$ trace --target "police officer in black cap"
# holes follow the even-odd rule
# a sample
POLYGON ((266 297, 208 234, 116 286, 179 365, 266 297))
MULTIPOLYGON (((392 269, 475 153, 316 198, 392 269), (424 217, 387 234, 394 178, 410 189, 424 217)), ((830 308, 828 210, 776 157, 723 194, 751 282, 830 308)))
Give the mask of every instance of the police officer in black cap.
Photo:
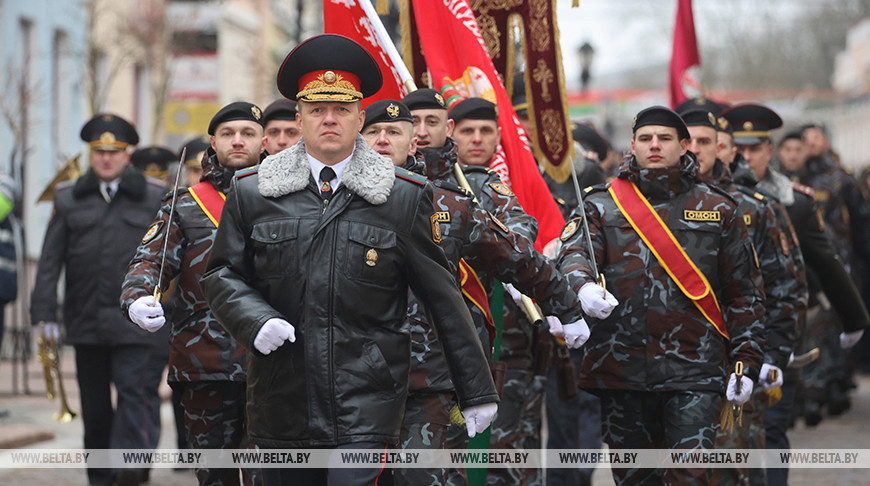
POLYGON ((301 136, 301 132, 296 120, 297 108, 296 102, 283 98, 273 102, 264 109, 263 116, 263 120, 265 136, 264 143, 266 151, 272 156, 287 148, 296 144, 301 136))
POLYGON ((158 146, 151 146, 136 150, 131 156, 131 161, 132 165, 143 172, 147 177, 151 177, 161 181, 166 185, 169 180, 169 171, 170 165, 177 160, 177 155, 167 148, 158 146))
POLYGON ((206 135, 200 135, 189 140, 182 146, 182 150, 186 149, 185 156, 186 160, 183 161, 185 185, 189 187, 194 185, 200 182, 200 178, 203 171, 203 158, 207 150, 210 146, 210 136, 206 135))
MULTIPOLYGON (((357 43, 343 36, 328 34, 307 39, 288 55, 278 73, 278 89, 284 96, 297 101, 303 139, 296 145, 235 176, 234 189, 228 196, 202 285, 214 315, 248 351, 248 418, 250 442, 262 448, 313 447, 382 449, 397 443, 405 402, 410 363, 409 334, 404 322, 409 287, 413 288, 430 311, 444 349, 471 436, 486 429, 496 411, 498 399, 486 359, 469 315, 440 246, 441 232, 432 203, 432 193, 424 178, 409 175, 369 148, 360 133, 365 117, 360 100, 379 91, 383 81, 373 57, 357 43)), ((265 484, 373 484, 381 471, 368 469, 263 469, 265 484)))
MULTIPOLYGON (((43 334, 58 336, 58 282, 61 272, 65 269, 66 281, 63 315, 66 342, 75 347, 76 373, 80 389, 85 449, 148 449, 142 420, 146 415, 145 404, 158 390, 146 387, 143 380, 150 350, 158 338, 126 322, 117 310, 121 281, 124 271, 159 205, 165 187, 129 165, 131 147, 138 143, 138 135, 134 127, 124 119, 112 114, 97 114, 81 129, 81 137, 90 147, 90 169, 77 180, 60 184, 56 189, 53 214, 46 233, 31 300, 31 319, 33 323, 44 323, 43 334), (112 385, 118 394, 117 408, 113 409, 111 394, 112 385)), ((113 470, 89 468, 88 474, 91 484, 108 484, 113 481, 113 470)), ((139 471, 127 468, 119 473, 130 481, 138 481, 139 471)))

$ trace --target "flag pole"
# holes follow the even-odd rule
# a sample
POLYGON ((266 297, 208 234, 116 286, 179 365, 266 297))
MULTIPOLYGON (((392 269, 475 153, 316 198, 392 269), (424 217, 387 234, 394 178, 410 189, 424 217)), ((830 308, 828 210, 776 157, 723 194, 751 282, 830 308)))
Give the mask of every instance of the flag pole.
POLYGON ((411 74, 387 32, 380 18, 374 8, 371 2, 363 0, 359 2, 360 5, 369 19, 374 29, 374 33, 383 47, 399 74, 409 92, 417 90, 416 85, 411 74))

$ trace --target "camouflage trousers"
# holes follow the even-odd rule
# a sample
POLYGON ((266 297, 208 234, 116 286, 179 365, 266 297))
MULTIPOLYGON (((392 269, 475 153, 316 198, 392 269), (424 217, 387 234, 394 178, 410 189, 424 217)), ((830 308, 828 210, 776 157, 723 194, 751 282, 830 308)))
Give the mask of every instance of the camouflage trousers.
MULTIPOLYGON (((541 434, 543 403, 546 376, 534 376, 530 370, 526 369, 508 367, 506 373, 504 391, 491 427, 490 447, 494 449, 526 449, 536 450, 541 448, 541 434)), ((541 485, 543 481, 541 469, 529 468, 490 468, 487 473, 487 485, 541 485)))
MULTIPOLYGON (((172 387, 181 389, 182 393, 181 404, 184 409, 184 418, 190 444, 195 449, 246 449, 248 444, 247 438, 245 409, 246 401, 246 383, 225 382, 210 382, 172 383, 172 387)), ((223 486, 244 484, 247 486, 263 484, 259 468, 242 469, 242 483, 239 477, 239 469, 197 468, 195 472, 200 485, 223 486)))
MULTIPOLYGON (((735 420, 733 430, 728 433, 718 428, 716 439, 716 449, 765 449, 766 439, 766 434, 764 422, 764 415, 768 405, 768 395, 760 385, 754 389, 748 402, 744 404, 742 415, 742 426, 738 427, 735 420)), ((737 485, 744 486, 766 486, 766 468, 729 467, 713 469, 713 478, 716 485, 727 486, 737 485)), ((723 398, 721 407, 732 407, 731 403, 723 398)))
MULTIPOLYGON (((447 429, 450 422, 449 411, 456 403, 453 393, 412 393, 408 398, 400 438, 400 447, 407 449, 444 449, 447 444, 447 429)), ((447 468, 432 469, 416 468, 398 468, 393 470, 393 477, 396 486, 441 486, 447 482, 447 468)))
MULTIPOLYGON (((710 450, 714 448, 721 398, 720 393, 707 391, 687 391, 649 392, 622 390, 597 390, 601 403, 603 439, 611 449, 669 449, 710 450)), ((616 485, 711 485, 710 470, 706 468, 673 468, 669 469, 613 468, 612 475, 616 485)))

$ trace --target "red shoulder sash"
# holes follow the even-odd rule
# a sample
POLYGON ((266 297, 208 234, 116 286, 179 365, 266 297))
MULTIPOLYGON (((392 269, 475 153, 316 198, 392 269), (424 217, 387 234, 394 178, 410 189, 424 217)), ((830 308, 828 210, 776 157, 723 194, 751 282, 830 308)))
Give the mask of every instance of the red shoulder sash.
POLYGON ((210 182, 201 182, 189 188, 189 192, 206 215, 216 227, 218 226, 226 197, 222 192, 217 190, 210 182))
POLYGON ((672 279, 676 282, 680 289, 693 303, 722 336, 729 339, 720 306, 705 275, 700 271, 646 199, 632 182, 618 178, 611 182, 609 192, 622 213, 672 279))

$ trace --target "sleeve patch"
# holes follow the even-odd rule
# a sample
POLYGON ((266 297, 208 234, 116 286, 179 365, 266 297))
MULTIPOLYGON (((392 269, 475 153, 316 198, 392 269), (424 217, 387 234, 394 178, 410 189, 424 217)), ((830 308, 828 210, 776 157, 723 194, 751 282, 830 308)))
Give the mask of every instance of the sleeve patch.
POLYGON ((514 196, 513 192, 507 185, 500 183, 491 183, 490 186, 494 191, 505 196, 514 196))
POLYGON ((790 252, 789 243, 787 235, 782 231, 780 231, 779 236, 780 244, 783 255, 788 256, 790 252))
POLYGON ((142 239, 142 245, 146 244, 153 240, 159 233, 165 221, 161 220, 155 222, 150 226, 145 234, 142 239))
POLYGON ((433 241, 439 244, 442 240, 442 233, 439 220, 438 219, 438 214, 436 213, 430 217, 432 231, 433 241))
POLYGON ((564 242, 571 238, 575 234, 579 228, 583 217, 579 217, 570 220, 564 227, 560 236, 560 240, 564 242))

